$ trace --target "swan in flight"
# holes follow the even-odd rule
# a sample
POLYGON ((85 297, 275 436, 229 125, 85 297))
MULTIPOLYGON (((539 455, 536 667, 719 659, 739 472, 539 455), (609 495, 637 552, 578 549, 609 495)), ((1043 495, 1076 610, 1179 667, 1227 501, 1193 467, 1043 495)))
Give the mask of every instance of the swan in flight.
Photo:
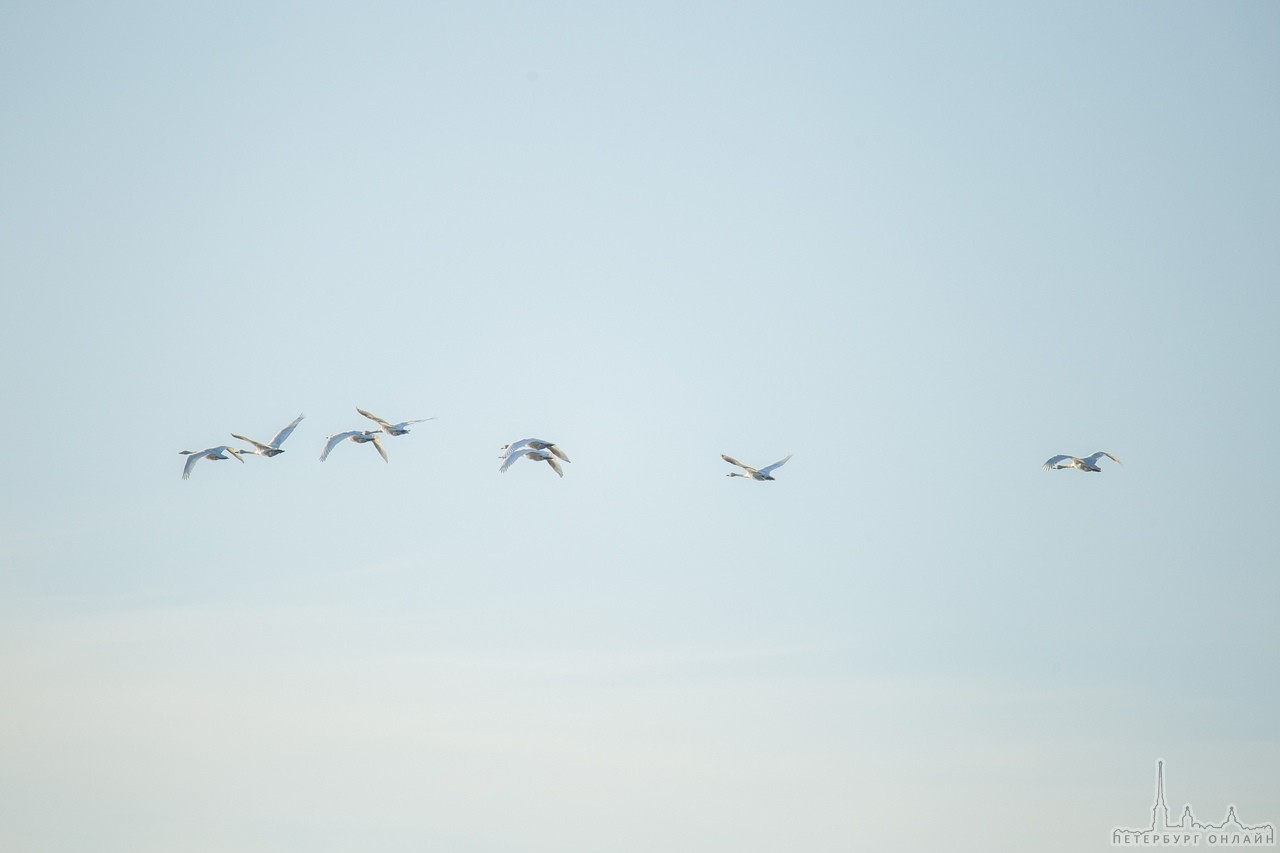
POLYGON ((380 424, 381 429, 380 431, 390 436, 401 436, 411 431, 407 429, 407 425, 419 423, 435 419, 434 416, 430 418, 410 420, 393 424, 367 411, 357 407, 356 411, 363 416, 372 420, 380 424))
POLYGON ((297 418, 280 430, 267 445, 242 435, 231 433, 232 437, 248 443, 254 445, 255 450, 247 450, 242 452, 268 457, 273 457, 285 451, 279 446, 288 438, 304 416, 300 414, 297 418))
POLYGON ((223 453, 230 453, 232 457, 243 463, 241 451, 226 445, 222 445, 195 452, 184 450, 179 453, 188 457, 183 470, 182 479, 188 479, 195 464, 199 459, 225 460, 230 458, 223 453))
POLYGON ((721 454, 723 460, 744 469, 749 473, 744 474, 736 472, 730 472, 725 476, 749 478, 761 481, 772 481, 776 479, 770 473, 785 464, 794 454, 789 454, 782 459, 764 468, 758 469, 750 467, 727 455, 721 454))
POLYGON ((1074 468, 1087 472, 1099 472, 1103 469, 1097 466, 1101 458, 1105 456, 1118 464, 1122 464, 1118 458, 1104 451, 1099 451, 1083 458, 1067 455, 1056 455, 1045 462, 1042 468, 1047 471, 1068 468, 1074 468))
POLYGON ((356 443, 367 443, 372 442, 385 462, 389 461, 385 449, 380 440, 379 436, 380 430, 353 430, 327 436, 327 441, 319 460, 324 461, 335 446, 345 440, 350 440, 356 443))
POLYGON ((499 457, 505 459, 526 447, 541 451, 549 451, 561 460, 567 462, 571 461, 568 457, 555 443, 535 438, 526 438, 501 447, 499 457))
POLYGON ((548 448, 534 448, 530 449, 520 448, 507 454, 499 471, 504 472, 516 461, 521 458, 525 458, 536 461, 545 461, 559 476, 563 478, 563 470, 556 457, 548 448))

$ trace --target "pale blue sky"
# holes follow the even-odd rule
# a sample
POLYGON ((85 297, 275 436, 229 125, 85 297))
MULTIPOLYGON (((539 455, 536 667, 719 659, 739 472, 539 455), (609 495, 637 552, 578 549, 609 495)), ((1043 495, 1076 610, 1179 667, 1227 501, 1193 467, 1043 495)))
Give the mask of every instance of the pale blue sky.
POLYGON ((1112 827, 1148 821, 1156 759, 1165 759, 1170 805, 1216 821, 1233 802, 1244 820, 1280 822, 1275 440, 1280 320, 1280 8, 1261 3, 1000 4, 277 4, 0 4, 0 263, 9 310, 0 313, 0 394, 8 423, 0 562, 0 846, 7 851, 668 851, 1104 849, 1112 827), (179 451, 272 434, 301 411, 307 415, 278 458, 200 465, 185 483, 179 451), (355 405, 395 419, 439 416, 387 444, 391 464, 352 444, 317 462, 325 434, 364 426, 355 405), (497 446, 531 434, 557 439, 573 459, 563 480, 529 463, 498 475, 497 446), (1106 449, 1126 462, 1099 475, 1039 470, 1047 456, 1106 449), (773 484, 727 479, 722 451, 759 466, 794 453, 773 484))

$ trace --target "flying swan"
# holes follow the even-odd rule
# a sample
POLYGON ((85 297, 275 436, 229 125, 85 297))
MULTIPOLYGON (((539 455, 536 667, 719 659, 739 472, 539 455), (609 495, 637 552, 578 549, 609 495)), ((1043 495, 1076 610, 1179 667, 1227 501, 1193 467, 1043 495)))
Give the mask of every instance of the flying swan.
POLYGON ((380 424, 381 431, 390 436, 398 436, 405 435, 411 431, 407 429, 407 425, 419 423, 435 419, 435 417, 411 420, 393 424, 367 411, 357 407, 356 411, 363 416, 372 420, 380 424))
POLYGON ((1098 472, 1102 470, 1097 463, 1104 456, 1119 464, 1122 464, 1118 458, 1104 451, 1099 451, 1083 458, 1067 455, 1057 455, 1046 461, 1042 467, 1044 471, 1072 468, 1087 472, 1098 472))
POLYGON ((241 452, 268 457, 273 457, 285 451, 280 446, 291 434, 304 417, 301 413, 297 418, 280 430, 268 444, 264 444, 255 440, 239 434, 230 434, 235 438, 253 445, 255 449, 242 451, 241 452))
POLYGON ((772 481, 776 479, 770 473, 785 464, 794 454, 789 454, 782 459, 764 468, 758 469, 748 466, 725 454, 721 454, 723 460, 744 469, 749 473, 744 474, 736 472, 730 472, 725 476, 734 477, 750 478, 760 481, 772 481))
POLYGON ((553 452, 545 448, 535 448, 529 449, 521 448, 507 453, 499 471, 504 472, 516 461, 521 458, 525 458, 536 461, 545 461, 559 476, 563 478, 563 469, 553 452))
POLYGON ((567 462, 571 461, 565 453, 555 443, 535 438, 526 438, 501 447, 499 457, 505 459, 525 447, 529 447, 535 450, 543 451, 548 450, 561 460, 567 462))
POLYGON ((379 436, 380 430, 354 430, 334 434, 326 437, 327 441, 319 460, 324 462, 332 449, 341 442, 348 439, 359 444, 372 442, 385 462, 389 461, 385 449, 380 440, 379 436))
POLYGON ((183 468, 182 479, 189 479, 192 470, 196 462, 201 459, 224 460, 230 458, 223 453, 230 453, 232 457, 243 463, 241 451, 226 445, 222 445, 195 452, 184 450, 179 453, 188 457, 183 468))

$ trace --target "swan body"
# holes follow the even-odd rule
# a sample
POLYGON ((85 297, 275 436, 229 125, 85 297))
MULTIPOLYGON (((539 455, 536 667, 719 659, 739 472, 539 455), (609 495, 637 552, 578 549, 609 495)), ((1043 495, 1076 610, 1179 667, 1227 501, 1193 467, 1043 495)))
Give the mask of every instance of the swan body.
POLYGON ((400 436, 410 432, 407 425, 419 423, 435 419, 434 417, 422 419, 407 420, 399 423, 391 423, 357 406, 356 410, 359 414, 376 422, 380 425, 380 431, 390 436, 400 436))
POLYGON ((290 435, 304 417, 301 413, 297 418, 279 431, 269 443, 265 444, 239 434, 230 434, 235 438, 253 445, 255 449, 241 452, 268 457, 273 457, 285 451, 280 446, 290 435))
POLYGON ((794 454, 789 454, 781 460, 761 469, 750 467, 727 455, 720 454, 726 462, 744 469, 747 473, 730 472, 725 476, 748 478, 760 481, 771 481, 775 480, 771 472, 785 464, 794 454))
POLYGON ((385 462, 389 461, 384 447, 379 436, 380 430, 353 430, 327 436, 325 446, 320 457, 320 461, 324 462, 332 449, 344 440, 350 440, 356 443, 373 443, 375 447, 385 462))
POLYGON ((183 468, 182 479, 188 480, 196 462, 201 459, 220 460, 225 460, 229 458, 234 458, 243 463, 243 458, 240 451, 229 446, 222 445, 195 452, 184 450, 179 453, 188 457, 183 468), (231 457, 224 455, 224 453, 230 453, 231 457))
POLYGON ((1099 451, 1083 458, 1066 455, 1056 455, 1045 462, 1042 467, 1045 471, 1073 468, 1087 472, 1101 472, 1102 468, 1098 467, 1098 463, 1102 457, 1106 457, 1117 463, 1122 464, 1118 458, 1104 451, 1099 451))

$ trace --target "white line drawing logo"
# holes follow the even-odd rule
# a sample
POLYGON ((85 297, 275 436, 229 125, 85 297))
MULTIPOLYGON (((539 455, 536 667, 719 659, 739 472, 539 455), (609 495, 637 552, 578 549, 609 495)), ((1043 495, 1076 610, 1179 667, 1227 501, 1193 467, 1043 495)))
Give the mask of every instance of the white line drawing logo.
POLYGON ((1169 809, 1165 799, 1163 772, 1163 760, 1158 760, 1156 794, 1150 827, 1140 829, 1117 827, 1112 830, 1111 846, 1198 846, 1202 844, 1212 847, 1263 846, 1275 846, 1275 828, 1273 823, 1245 825, 1238 817, 1234 805, 1229 805, 1226 817, 1219 823, 1204 823, 1197 820, 1192 812, 1190 804, 1186 804, 1176 824, 1169 821, 1169 809))

